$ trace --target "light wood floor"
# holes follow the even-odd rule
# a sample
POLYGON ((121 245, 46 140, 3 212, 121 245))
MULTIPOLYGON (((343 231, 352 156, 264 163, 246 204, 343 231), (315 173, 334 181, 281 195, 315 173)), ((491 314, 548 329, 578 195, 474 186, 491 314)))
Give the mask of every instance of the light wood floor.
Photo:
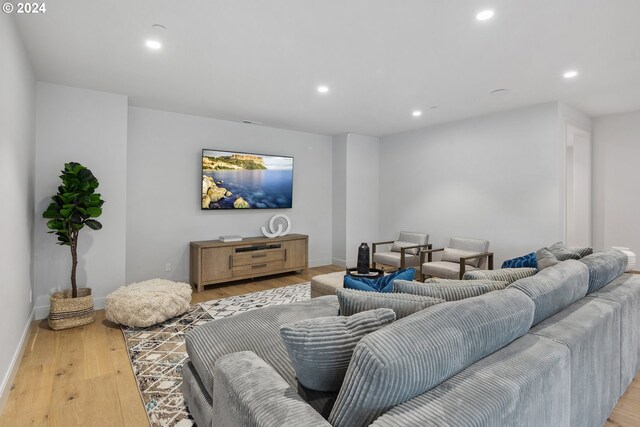
MULTIPOLYGON (((139 395, 121 331, 117 326, 104 319, 104 310, 99 310, 93 324, 68 330, 53 331, 48 328, 46 320, 33 322, 25 351, 15 380, 0 419, 0 427, 42 426, 61 427, 84 426, 108 427, 148 425, 142 402, 139 395)), ((262 280, 238 282, 224 286, 212 286, 203 292, 193 296, 193 303, 306 282, 313 276, 341 270, 333 265, 311 269, 301 274, 277 276, 262 280)), ((640 427, 640 373, 620 400, 607 421, 606 427, 640 427)))

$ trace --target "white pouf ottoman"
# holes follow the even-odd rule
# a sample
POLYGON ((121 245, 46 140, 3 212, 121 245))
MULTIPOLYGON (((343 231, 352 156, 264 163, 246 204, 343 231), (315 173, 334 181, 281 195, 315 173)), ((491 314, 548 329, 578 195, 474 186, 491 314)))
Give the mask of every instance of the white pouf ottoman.
POLYGON ((160 279, 154 279, 120 287, 108 296, 106 302, 106 319, 116 323, 134 327, 148 327, 184 313, 190 307, 192 289, 189 284, 160 279))
POLYGON ((344 271, 332 273, 314 276, 311 280, 311 298, 314 298, 327 295, 335 295, 338 288, 343 288, 343 284, 345 273, 344 271))

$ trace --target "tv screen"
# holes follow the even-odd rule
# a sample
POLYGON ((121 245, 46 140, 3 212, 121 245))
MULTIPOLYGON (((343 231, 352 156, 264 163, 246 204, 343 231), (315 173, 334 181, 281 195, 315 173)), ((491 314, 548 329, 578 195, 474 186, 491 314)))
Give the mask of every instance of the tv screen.
POLYGON ((231 209, 267 209, 292 208, 293 172, 293 158, 290 157, 236 152, 202 149, 202 210, 231 209))

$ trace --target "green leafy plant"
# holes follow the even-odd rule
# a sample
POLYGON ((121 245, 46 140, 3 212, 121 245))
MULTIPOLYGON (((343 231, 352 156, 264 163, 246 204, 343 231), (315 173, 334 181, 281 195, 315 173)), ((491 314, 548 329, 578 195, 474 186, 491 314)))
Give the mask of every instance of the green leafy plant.
POLYGON ((44 218, 49 219, 46 226, 50 229, 49 233, 57 235, 58 244, 70 246, 72 261, 71 281, 73 298, 77 298, 77 288, 76 273, 78 260, 77 253, 79 231, 86 226, 94 230, 101 230, 102 224, 94 219, 102 214, 103 201, 100 194, 95 192, 99 185, 99 181, 87 167, 75 162, 65 163, 61 176, 62 185, 58 187, 58 193, 52 197, 52 202, 43 213, 44 218))

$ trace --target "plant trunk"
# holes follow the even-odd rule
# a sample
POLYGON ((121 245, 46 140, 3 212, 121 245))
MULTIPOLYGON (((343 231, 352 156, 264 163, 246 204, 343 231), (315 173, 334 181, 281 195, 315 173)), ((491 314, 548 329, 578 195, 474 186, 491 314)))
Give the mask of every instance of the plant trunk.
POLYGON ((77 258, 77 254, 78 232, 76 231, 72 231, 71 236, 71 243, 72 265, 71 276, 72 294, 72 298, 77 298, 77 288, 76 273, 78 260, 77 258))

